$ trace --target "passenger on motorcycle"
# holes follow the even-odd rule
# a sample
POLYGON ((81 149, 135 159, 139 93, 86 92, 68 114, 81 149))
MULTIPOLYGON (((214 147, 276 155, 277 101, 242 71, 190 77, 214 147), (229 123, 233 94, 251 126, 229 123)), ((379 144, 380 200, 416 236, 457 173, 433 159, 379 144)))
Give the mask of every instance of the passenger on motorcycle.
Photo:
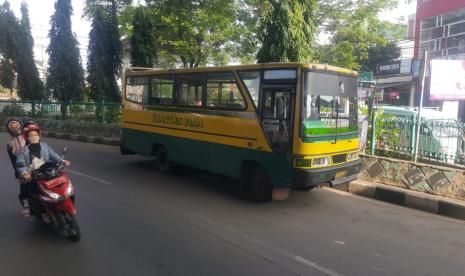
MULTIPOLYGON (((23 148, 16 158, 16 166, 19 174, 24 183, 27 185, 27 191, 33 191, 36 186, 32 178, 32 172, 48 161, 59 162, 63 162, 64 166, 68 166, 72 163, 66 160, 64 160, 46 143, 40 141, 40 127, 36 124, 28 124, 23 130, 23 134, 27 140, 27 146, 23 148)), ((24 211, 30 216, 29 206, 27 206, 24 211)))
MULTIPOLYGON (((19 178, 19 174, 16 168, 16 162, 17 156, 22 149, 26 146, 26 141, 22 135, 22 124, 20 119, 16 118, 11 118, 7 120, 6 126, 9 133, 11 137, 7 144, 7 152, 13 167, 15 174, 15 178, 17 179, 19 178)), ((19 180, 20 190, 19 199, 24 208, 23 211, 23 215, 28 218, 30 215, 27 208, 29 207, 27 197, 26 185, 19 180)))

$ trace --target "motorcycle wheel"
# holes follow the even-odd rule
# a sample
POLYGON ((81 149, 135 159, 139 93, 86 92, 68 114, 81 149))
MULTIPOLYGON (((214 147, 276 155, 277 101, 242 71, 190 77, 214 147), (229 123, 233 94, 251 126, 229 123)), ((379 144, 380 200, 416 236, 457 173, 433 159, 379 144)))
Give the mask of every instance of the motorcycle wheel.
POLYGON ((68 239, 73 242, 77 242, 79 241, 81 237, 81 233, 79 225, 75 216, 70 214, 65 213, 64 215, 65 223, 66 221, 65 229, 68 235, 68 239))

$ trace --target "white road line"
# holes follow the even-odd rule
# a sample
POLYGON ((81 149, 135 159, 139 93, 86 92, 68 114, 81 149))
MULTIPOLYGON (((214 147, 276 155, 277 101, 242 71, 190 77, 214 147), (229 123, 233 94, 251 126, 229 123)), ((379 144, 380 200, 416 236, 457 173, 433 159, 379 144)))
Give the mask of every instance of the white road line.
POLYGON ((295 255, 294 260, 311 267, 325 274, 332 276, 339 276, 342 275, 332 270, 321 266, 311 261, 299 256, 296 256, 295 255))
POLYGON ((198 213, 191 213, 196 219, 196 221, 203 220, 205 224, 205 228, 192 224, 193 226, 222 239, 226 240, 263 258, 271 262, 286 268, 286 269, 293 270, 282 263, 271 261, 275 258, 267 254, 264 254, 258 250, 254 249, 253 244, 255 244, 281 254, 281 255, 293 260, 322 273, 329 276, 340 276, 344 275, 335 271, 317 264, 314 262, 292 253, 279 247, 261 240, 260 240, 231 228, 225 227, 210 219, 198 213))
POLYGON ((69 169, 66 169, 66 171, 71 173, 77 175, 84 177, 97 182, 108 185, 112 185, 110 184, 112 183, 99 178, 93 177, 83 173, 69 169))

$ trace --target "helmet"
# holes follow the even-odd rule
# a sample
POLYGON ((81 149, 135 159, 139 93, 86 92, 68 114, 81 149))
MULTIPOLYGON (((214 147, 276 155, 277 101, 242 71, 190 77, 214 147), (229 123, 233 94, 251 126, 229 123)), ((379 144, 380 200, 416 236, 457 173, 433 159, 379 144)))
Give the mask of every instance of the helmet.
MULTIPOLYGON (((18 123, 22 129, 23 125, 20 119, 15 117, 14 117, 7 119, 6 125, 7 131, 12 135, 16 135, 14 134, 10 132, 10 124, 14 122, 18 123)), ((17 135, 19 134, 15 134, 17 135)))
POLYGON ((30 131, 34 131, 38 132, 39 136, 41 130, 38 124, 32 122, 28 124, 23 127, 23 134, 25 138, 27 138, 30 131))
POLYGON ((23 129, 27 127, 29 125, 33 124, 37 125, 37 123, 31 119, 30 118, 26 118, 25 121, 24 119, 22 125, 23 129))

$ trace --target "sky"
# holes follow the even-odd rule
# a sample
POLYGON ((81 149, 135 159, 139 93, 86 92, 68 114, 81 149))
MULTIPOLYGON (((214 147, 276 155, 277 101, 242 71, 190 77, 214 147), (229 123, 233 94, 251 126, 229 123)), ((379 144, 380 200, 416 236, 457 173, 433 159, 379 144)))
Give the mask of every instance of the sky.
POLYGON ((405 21, 402 23, 407 23, 408 16, 412 14, 415 14, 416 10, 416 1, 408 0, 410 1, 404 0, 399 0, 398 8, 394 10, 388 11, 386 11, 381 14, 380 15, 380 19, 383 20, 389 21, 395 23, 399 22, 398 20, 401 16, 405 18, 405 21))
MULTIPOLYGON (((29 14, 31 22, 32 34, 35 44, 34 49, 35 59, 46 62, 47 58, 46 49, 49 43, 48 34, 50 27, 50 18, 54 11, 54 6, 55 0, 9 0, 12 9, 18 18, 20 17, 20 6, 23 1, 27 3, 29 8, 29 14)), ((85 0, 72 0, 72 4, 74 11, 72 19, 72 28, 80 44, 80 52, 84 68, 86 67, 87 59, 87 53, 88 37, 90 29, 90 23, 82 17, 83 9, 85 4, 85 0)), ((393 22, 398 22, 398 19, 402 16, 407 19, 408 15, 415 13, 416 1, 399 0, 399 7, 395 10, 383 12, 380 16, 381 19, 393 22), (407 5, 406 2, 413 2, 407 5)), ((322 36, 319 40, 321 42, 327 41, 327 37, 322 36)), ((4 0, 0 0, 1 4, 4 0)))

